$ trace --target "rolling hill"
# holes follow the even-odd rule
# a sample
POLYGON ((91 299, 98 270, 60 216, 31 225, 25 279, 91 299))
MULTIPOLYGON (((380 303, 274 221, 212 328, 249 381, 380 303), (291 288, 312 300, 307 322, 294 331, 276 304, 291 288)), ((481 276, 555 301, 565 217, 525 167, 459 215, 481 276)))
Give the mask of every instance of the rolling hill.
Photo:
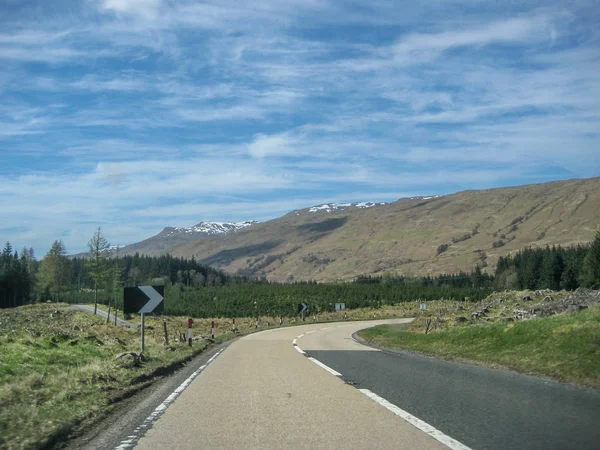
POLYGON ((231 273, 259 276, 278 281, 315 280, 319 281, 348 279, 365 274, 394 274, 417 275, 470 271, 478 265, 488 271, 493 271, 499 257, 527 246, 568 245, 591 241, 600 224, 600 178, 561 181, 478 191, 465 191, 445 196, 404 198, 389 204, 362 203, 321 205, 291 212, 279 218, 263 223, 254 223, 235 232, 188 241, 146 252, 153 254, 169 252, 175 256, 192 257, 231 273))

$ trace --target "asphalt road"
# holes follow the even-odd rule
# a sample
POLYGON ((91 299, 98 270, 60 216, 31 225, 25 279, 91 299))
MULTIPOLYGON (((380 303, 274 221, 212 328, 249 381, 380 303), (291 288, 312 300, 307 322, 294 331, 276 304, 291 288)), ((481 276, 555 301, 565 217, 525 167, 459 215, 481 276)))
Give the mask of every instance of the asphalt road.
POLYGON ((178 374, 158 384, 138 397, 127 400, 90 435, 73 442, 70 448, 97 449, 224 449, 241 448, 264 449, 441 449, 448 445, 455 449, 595 449, 600 439, 600 391, 581 389, 515 373, 443 361, 414 355, 384 352, 359 344, 352 339, 352 333, 363 328, 393 320, 331 324, 315 324, 271 330, 246 336, 201 356, 178 374))
POLYGON ((358 388, 368 389, 462 443, 474 449, 598 449, 600 444, 600 391, 575 387, 512 372, 444 361, 412 354, 375 351, 351 341, 351 335, 361 325, 331 328, 305 336, 298 340, 298 345, 310 355, 341 374, 358 388))
MULTIPOLYGON (((94 307, 86 305, 75 304, 69 307, 73 309, 78 309, 87 312, 94 313, 94 307)), ((137 325, 123 320, 117 317, 117 324, 123 326, 131 328, 137 328, 137 325)), ((108 315, 108 313, 98 308, 97 311, 98 316, 106 318, 108 315)), ((114 322, 114 315, 111 314, 111 318, 110 320, 114 322)))
POLYGON ((303 326, 271 330, 247 336, 234 342, 207 367, 154 423, 137 442, 136 449, 232 449, 236 448, 253 449, 441 449, 446 448, 429 435, 411 425, 338 378, 333 376, 294 349, 291 341, 300 333, 322 329, 323 323, 303 326))

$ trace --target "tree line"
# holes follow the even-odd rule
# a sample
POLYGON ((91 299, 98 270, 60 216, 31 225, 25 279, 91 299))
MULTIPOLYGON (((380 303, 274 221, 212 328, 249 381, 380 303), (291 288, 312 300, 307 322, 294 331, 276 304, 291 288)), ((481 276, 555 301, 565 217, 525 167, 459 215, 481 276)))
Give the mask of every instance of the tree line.
POLYGON ((409 301, 438 299, 477 300, 484 298, 495 289, 575 289, 581 286, 589 287, 600 286, 600 231, 592 244, 567 247, 527 248, 511 256, 499 258, 495 277, 476 268, 474 272, 422 277, 384 276, 361 276, 351 282, 333 283, 304 282, 283 284, 244 276, 234 276, 200 263, 193 259, 176 258, 170 255, 154 256, 133 255, 119 256, 118 250, 112 249, 98 228, 88 243, 88 253, 84 256, 68 258, 64 243, 56 240, 41 262, 36 260, 32 249, 24 249, 19 253, 13 250, 9 242, 5 245, 0 262, 0 307, 12 307, 37 301, 95 302, 122 308, 123 287, 147 284, 165 285, 165 313, 201 317, 272 315, 294 315, 299 303, 308 303, 312 312, 332 310, 337 302, 346 303, 347 308, 372 307, 409 301))
POLYGON ((400 277, 361 277, 352 282, 328 283, 305 282, 283 283, 256 281, 250 283, 228 282, 222 285, 195 289, 179 284, 167 286, 165 292, 165 311, 174 315, 183 315, 190 314, 197 317, 288 316, 296 316, 298 303, 307 303, 309 314, 335 310, 335 303, 344 303, 347 309, 366 307, 378 308, 384 305, 392 305, 410 301, 420 300, 424 301, 440 299, 471 300, 480 300, 492 292, 493 276, 477 273, 418 278, 400 277))
POLYGON ((591 288, 600 288, 600 232, 597 232, 592 243, 585 245, 578 245, 564 248, 559 246, 555 246, 543 248, 526 248, 512 255, 500 258, 497 264, 494 287, 498 290, 504 289, 535 290, 541 289, 562 290, 574 290, 580 287, 591 288))

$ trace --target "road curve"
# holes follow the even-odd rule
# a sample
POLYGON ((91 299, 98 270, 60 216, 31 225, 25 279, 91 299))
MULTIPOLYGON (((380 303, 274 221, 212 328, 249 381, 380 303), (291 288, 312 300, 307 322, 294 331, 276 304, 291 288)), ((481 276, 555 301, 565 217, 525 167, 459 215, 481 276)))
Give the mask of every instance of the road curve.
MULTIPOLYGON (((87 305, 78 304, 74 304, 69 307, 71 309, 77 309, 85 312, 94 313, 94 307, 87 305)), ((137 328, 137 325, 133 323, 125 321, 117 317, 117 324, 123 326, 131 328, 137 328)), ((108 313, 98 308, 97 311, 97 315, 106 318, 108 315, 108 313)), ((114 321, 114 315, 111 315, 111 321, 114 321)))
POLYGON ((297 340, 297 345, 307 353, 337 372, 360 389, 368 389, 439 430, 473 449, 540 449, 597 449, 600 438, 598 423, 600 416, 600 391, 576 387, 513 372, 440 360, 404 352, 398 353, 379 351, 359 344, 352 340, 351 334, 364 327, 360 324, 350 323, 344 326, 333 327, 306 335, 297 340))
MULTIPOLYGON (((332 375, 296 350, 292 342, 299 334, 317 332, 324 328, 344 326, 348 324, 312 324, 302 326, 271 330, 247 336, 234 342, 200 373, 168 408, 157 413, 157 418, 142 437, 135 437, 136 449, 224 449, 241 448, 264 449, 441 449, 446 447, 432 437, 391 412, 339 378, 332 375)), ((358 327, 369 327, 374 322, 362 322, 358 327)), ((378 323, 400 322, 392 320, 378 323)))

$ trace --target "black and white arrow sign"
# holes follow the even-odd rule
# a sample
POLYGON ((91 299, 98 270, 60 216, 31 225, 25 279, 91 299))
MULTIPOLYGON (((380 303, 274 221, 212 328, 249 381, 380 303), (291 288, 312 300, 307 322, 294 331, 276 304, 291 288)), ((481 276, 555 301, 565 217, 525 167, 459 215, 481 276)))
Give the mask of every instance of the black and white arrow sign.
POLYGON ((306 303, 302 303, 298 304, 298 311, 299 313, 303 313, 307 310, 308 306, 306 303))
POLYGON ((132 313, 137 314, 157 312, 161 312, 164 307, 164 286, 139 286, 135 287, 129 287, 124 289, 124 313, 132 313))

